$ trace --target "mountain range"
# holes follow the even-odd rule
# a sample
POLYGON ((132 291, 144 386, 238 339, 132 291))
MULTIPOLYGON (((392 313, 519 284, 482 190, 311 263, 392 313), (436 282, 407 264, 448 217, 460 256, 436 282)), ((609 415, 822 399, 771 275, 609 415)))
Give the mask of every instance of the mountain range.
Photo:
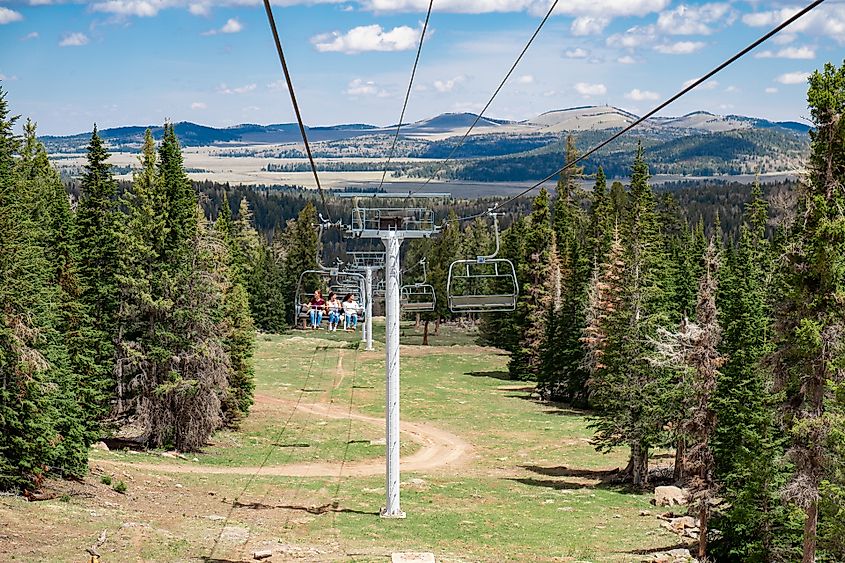
MULTIPOLYGON (((443 178, 477 181, 522 181, 536 179, 539 170, 555 170, 561 163, 565 138, 571 135, 581 150, 598 144, 610 134, 640 119, 636 114, 611 106, 585 106, 549 111, 523 122, 481 117, 471 113, 448 113, 403 125, 390 168, 393 176, 423 177, 437 172, 443 178), (456 153, 456 147, 472 124, 476 127, 456 153), (455 156, 446 166, 426 160, 450 157, 455 156)), ((796 171, 802 167, 808 151, 808 125, 793 121, 777 122, 759 118, 697 111, 678 117, 652 118, 584 162, 588 170, 602 165, 609 176, 625 176, 639 143, 645 148, 648 162, 655 173, 693 175, 721 175, 796 171)), ((219 129, 182 121, 174 127, 184 147, 200 147, 214 157, 255 157, 268 160, 264 170, 283 173, 304 171, 305 163, 289 161, 305 157, 297 124, 243 124, 219 129)), ((391 150, 397 125, 381 127, 365 123, 307 128, 314 153, 326 171, 378 170, 391 150), (349 158, 370 159, 351 163, 349 158)), ((138 152, 147 126, 131 126, 100 130, 111 151, 138 152)), ((90 132, 76 135, 42 137, 51 153, 82 153, 90 139, 90 132)), ((157 139, 162 135, 162 127, 149 127, 157 139)))
MULTIPOLYGON (((475 126, 473 135, 520 135, 574 133, 611 130, 623 127, 638 119, 636 115, 613 106, 583 106, 546 112, 534 118, 520 122, 482 117, 475 126)), ((175 123, 175 130, 184 146, 276 144, 298 143, 301 139, 299 129, 296 123, 262 125, 254 124, 241 124, 223 128, 217 128, 189 122, 175 123)), ((733 115, 722 116, 698 110, 680 117, 652 118, 642 125, 640 130, 652 133, 666 131, 674 135, 678 132, 714 133, 750 129, 782 129, 804 134, 809 130, 809 126, 796 122, 775 122, 758 118, 733 115)), ((478 116, 471 113, 446 113, 434 117, 402 125, 401 136, 409 138, 446 138, 463 134, 478 116)), ((366 124, 342 124, 333 126, 308 127, 309 139, 315 142, 339 141, 356 137, 395 134, 396 125, 382 127, 366 124)), ((146 129, 150 128, 156 138, 161 138, 162 126, 125 126, 100 130, 100 135, 115 150, 140 146, 146 129)), ((52 151, 73 152, 86 144, 90 138, 89 132, 66 136, 46 136, 42 139, 52 151)))

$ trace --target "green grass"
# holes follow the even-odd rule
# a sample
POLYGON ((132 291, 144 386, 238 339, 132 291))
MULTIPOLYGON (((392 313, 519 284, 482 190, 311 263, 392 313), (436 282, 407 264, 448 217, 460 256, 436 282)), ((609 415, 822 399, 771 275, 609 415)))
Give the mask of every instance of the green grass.
MULTIPOLYGON (((406 520, 382 520, 377 514, 384 501, 384 477, 325 477, 303 478, 238 475, 174 475, 146 473, 131 483, 124 498, 170 498, 174 481, 182 485, 166 517, 130 515, 131 505, 116 522, 148 518, 153 526, 146 533, 157 540, 134 544, 122 538, 128 551, 148 560, 193 560, 206 555, 224 523, 207 519, 209 514, 227 514, 234 497, 240 502, 226 523, 250 530, 250 544, 222 546, 215 556, 223 560, 248 560, 247 550, 264 541, 319 548, 351 561, 386 561, 391 551, 432 550, 440 561, 642 561, 639 550, 675 547, 678 538, 662 529, 654 516, 638 516, 650 507, 649 496, 604 483, 607 471, 625 464, 626 452, 599 455, 589 443, 591 435, 585 413, 558 405, 537 402, 524 384, 507 380, 507 357, 498 351, 472 345, 474 336, 446 326, 429 348, 417 345, 420 335, 410 323, 404 323, 401 375, 401 417, 405 421, 423 422, 458 435, 473 446, 469 459, 460 468, 402 474, 402 508, 409 514, 406 520), (337 510, 315 508, 328 506, 337 501, 337 510)), ((384 349, 378 341, 375 353, 358 346, 359 336, 345 333, 294 331, 285 335, 261 335, 256 357, 256 394, 294 402, 301 393, 304 402, 327 401, 372 416, 384 416, 384 349), (337 365, 342 355, 344 375, 341 382, 337 365)), ((239 432, 220 432, 194 462, 127 452, 93 452, 97 458, 195 464, 256 466, 270 450, 269 464, 314 461, 383 460, 384 446, 371 446, 368 441, 383 438, 383 427, 354 421, 328 420, 302 412, 293 415, 282 438, 279 434, 293 407, 258 403, 239 432)), ((94 533, 99 522, 86 522, 86 511, 73 512, 94 533)), ((405 439, 402 456, 419 448, 405 439)), ((39 503, 35 510, 45 510, 49 503, 39 503)), ((73 511, 76 501, 63 504, 73 511)))

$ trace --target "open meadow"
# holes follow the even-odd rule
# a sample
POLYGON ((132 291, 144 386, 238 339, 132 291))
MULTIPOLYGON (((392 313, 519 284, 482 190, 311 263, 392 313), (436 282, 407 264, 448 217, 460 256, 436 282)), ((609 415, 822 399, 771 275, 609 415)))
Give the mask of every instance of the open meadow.
POLYGON ((388 561, 396 551, 431 551, 442 561, 641 561, 647 553, 677 546, 677 537, 660 527, 656 517, 640 513, 651 509, 650 495, 634 494, 609 482, 610 472, 626 462, 626 455, 600 455, 592 449, 586 415, 562 406, 535 401, 529 387, 507 380, 505 354, 473 344, 473 335, 445 326, 426 348, 412 324, 403 325, 401 408, 402 428, 402 505, 406 520, 383 520, 377 515, 384 499, 384 354, 380 341, 374 352, 364 352, 355 334, 308 332, 258 336, 256 404, 238 432, 218 432, 203 452, 183 457, 165 452, 92 451, 90 475, 82 482, 55 482, 46 488, 54 498, 37 502, 9 496, 0 498, 0 558, 4 561, 87 561, 85 549, 105 537, 99 549, 103 561, 247 561, 256 550, 273 549, 273 561, 388 561), (124 494, 115 491, 120 481, 127 485, 124 494))

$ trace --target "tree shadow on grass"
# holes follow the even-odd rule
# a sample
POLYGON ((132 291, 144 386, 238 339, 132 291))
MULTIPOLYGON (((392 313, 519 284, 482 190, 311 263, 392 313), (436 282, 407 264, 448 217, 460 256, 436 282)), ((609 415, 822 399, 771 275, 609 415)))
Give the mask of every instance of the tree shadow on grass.
POLYGON ((578 469, 561 466, 544 467, 525 464, 522 468, 537 474, 549 477, 570 477, 576 479, 588 480, 594 482, 588 483, 563 479, 545 479, 529 478, 509 479, 530 486, 549 488, 556 490, 599 489, 628 494, 637 494, 643 492, 633 488, 625 482, 623 472, 618 468, 607 470, 578 469))
POLYGON ((515 384, 523 383, 521 381, 512 379, 507 371, 500 371, 477 371, 467 372, 463 375, 468 375, 474 377, 481 377, 490 378, 513 382, 515 384))
POLYGON ((576 490, 597 488, 595 485, 585 484, 562 480, 541 479, 531 478, 510 478, 508 480, 529 486, 546 488, 556 490, 576 490))
POLYGON ((636 549, 625 551, 619 551, 615 553, 620 553, 638 555, 648 555, 657 553, 666 552, 676 549, 689 549, 692 544, 679 543, 679 544, 672 545, 663 547, 653 548, 636 549))
POLYGON ((250 503, 246 503, 234 502, 234 508, 244 508, 256 510, 265 510, 280 509, 306 512, 310 514, 319 515, 330 513, 343 513, 367 515, 379 515, 379 512, 357 510, 346 508, 341 508, 338 503, 334 502, 318 506, 284 505, 270 505, 258 502, 250 503))

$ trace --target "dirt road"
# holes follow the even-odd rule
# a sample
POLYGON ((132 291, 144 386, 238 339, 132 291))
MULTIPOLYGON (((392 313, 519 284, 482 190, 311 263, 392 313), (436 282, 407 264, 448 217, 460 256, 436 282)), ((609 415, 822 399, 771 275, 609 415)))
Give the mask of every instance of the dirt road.
MULTIPOLYGON (((400 460, 401 471, 424 472, 461 465, 467 461, 471 448, 470 444, 452 433, 421 423, 402 421, 400 433, 423 446, 415 453, 400 460)), ((244 466, 238 467, 126 462, 99 460, 96 464, 130 466, 134 468, 164 473, 284 476, 305 477, 336 476, 340 474, 341 462, 299 463, 260 467, 254 466, 244 466)), ((349 411, 345 408, 326 403, 300 404, 296 410, 327 419, 350 419, 383 427, 384 419, 349 411)), ((385 468, 383 459, 344 463, 342 475, 347 476, 371 476, 384 474, 385 468)), ((255 395, 256 403, 266 405, 293 406, 295 402, 264 395, 255 395)))

